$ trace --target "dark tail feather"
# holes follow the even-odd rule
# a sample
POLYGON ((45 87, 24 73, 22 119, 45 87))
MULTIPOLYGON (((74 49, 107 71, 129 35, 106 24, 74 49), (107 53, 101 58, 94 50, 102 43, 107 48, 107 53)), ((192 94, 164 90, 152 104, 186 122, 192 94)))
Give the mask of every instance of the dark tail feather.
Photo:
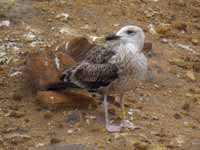
POLYGON ((63 90, 67 88, 76 88, 81 89, 81 87, 77 86, 77 85, 70 82, 59 82, 51 84, 50 84, 45 88, 50 91, 54 91, 63 90))

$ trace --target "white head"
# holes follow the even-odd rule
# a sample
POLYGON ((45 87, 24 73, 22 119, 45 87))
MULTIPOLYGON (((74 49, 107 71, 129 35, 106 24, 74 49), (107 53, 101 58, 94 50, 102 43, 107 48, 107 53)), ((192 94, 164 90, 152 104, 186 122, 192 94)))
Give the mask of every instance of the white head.
POLYGON ((138 48, 140 50, 142 50, 143 49, 145 36, 143 31, 140 27, 131 25, 127 25, 129 26, 125 26, 120 29, 116 34, 106 37, 106 40, 119 40, 123 42, 126 42, 135 44, 138 48))

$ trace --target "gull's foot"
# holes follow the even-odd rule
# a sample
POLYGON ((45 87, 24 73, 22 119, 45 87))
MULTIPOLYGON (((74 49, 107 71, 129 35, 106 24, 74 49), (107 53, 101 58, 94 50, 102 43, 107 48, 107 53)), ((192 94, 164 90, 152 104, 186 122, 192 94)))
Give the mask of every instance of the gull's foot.
POLYGON ((139 127, 134 125, 133 123, 128 120, 123 120, 120 125, 121 127, 128 128, 134 130, 134 129, 138 129, 139 127))
POLYGON ((106 128, 108 132, 120 132, 122 127, 120 126, 122 125, 106 125, 106 128))

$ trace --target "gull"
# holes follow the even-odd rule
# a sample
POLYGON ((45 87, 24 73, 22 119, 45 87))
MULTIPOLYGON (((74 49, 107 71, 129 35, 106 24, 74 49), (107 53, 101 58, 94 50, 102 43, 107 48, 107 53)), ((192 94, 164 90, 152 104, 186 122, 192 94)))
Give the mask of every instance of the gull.
POLYGON ((133 123, 126 119, 124 103, 125 99, 124 94, 128 91, 133 89, 136 85, 136 80, 144 80, 147 73, 148 68, 147 59, 141 50, 143 49, 145 36, 143 31, 140 27, 132 25, 128 25, 123 27, 118 31, 114 34, 105 37, 107 43, 103 45, 97 45, 93 47, 86 55, 84 59, 70 68, 64 71, 61 78, 62 82, 48 86, 48 90, 61 90, 65 88, 78 88, 85 89, 89 91, 96 91, 104 95, 104 100, 105 122, 105 126, 108 132, 119 132, 123 128, 128 128, 133 129, 136 127, 133 123), (114 125, 110 123, 108 109, 108 104, 107 100, 109 95, 120 96, 120 103, 122 118, 120 125, 114 125))

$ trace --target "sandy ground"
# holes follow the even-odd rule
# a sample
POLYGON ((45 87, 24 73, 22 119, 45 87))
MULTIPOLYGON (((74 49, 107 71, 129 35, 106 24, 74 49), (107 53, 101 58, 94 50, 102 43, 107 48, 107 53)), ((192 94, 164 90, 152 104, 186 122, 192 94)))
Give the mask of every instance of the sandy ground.
MULTIPOLYGON (((194 0, 114 0, 112 1, 106 0, 19 0, 13 1, 5 0, 0 0, 0 24, 7 19, 11 25, 0 25, 0 138, 0 150, 41 150, 50 148, 55 149, 52 144, 64 145, 71 144, 82 144, 82 146, 88 146, 92 149, 121 150, 200 150, 200 69, 197 63, 195 67, 191 67, 191 63, 200 62, 200 0, 194 0), (67 121, 68 112, 73 111, 71 107, 54 111, 48 110, 37 104, 34 95, 28 94, 29 90, 24 88, 24 81, 21 74, 25 64, 25 55, 30 52, 36 50, 43 50, 45 46, 54 44, 60 39, 69 34, 79 34, 87 36, 90 38, 94 36, 102 36, 114 32, 122 26, 127 24, 136 24, 144 29, 146 36, 146 40, 153 43, 153 52, 148 55, 150 65, 156 76, 154 83, 148 83, 138 86, 135 91, 130 91, 127 96, 127 111, 134 110, 130 116, 135 124, 142 128, 133 131, 129 130, 125 130, 121 133, 111 134, 105 131, 103 121, 103 110, 101 104, 96 110, 78 110, 81 114, 81 119, 71 126, 67 121), (63 13, 69 14, 69 18, 59 17, 63 13)), ((80 150, 85 149, 80 147, 75 149, 80 150)))

